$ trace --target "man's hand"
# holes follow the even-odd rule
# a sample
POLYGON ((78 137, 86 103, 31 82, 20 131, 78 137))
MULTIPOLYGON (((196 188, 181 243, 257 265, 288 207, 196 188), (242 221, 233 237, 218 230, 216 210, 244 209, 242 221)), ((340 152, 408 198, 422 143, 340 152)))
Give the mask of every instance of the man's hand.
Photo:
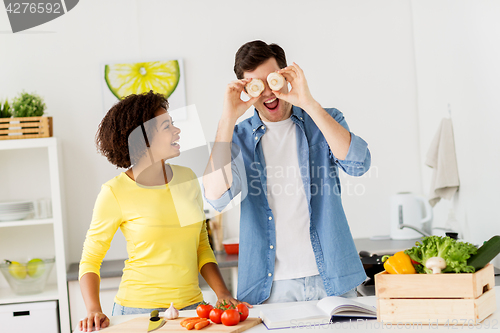
POLYGON ((241 92, 244 91, 245 85, 253 79, 247 78, 248 79, 237 80, 230 83, 227 86, 224 98, 224 104, 222 117, 226 119, 234 120, 234 122, 245 113, 245 112, 259 97, 251 98, 246 102, 241 99, 241 92))
POLYGON ((88 313, 87 317, 79 321, 78 330, 82 331, 83 332, 92 332, 93 330, 94 325, 97 332, 101 329, 108 327, 110 322, 109 319, 104 313, 100 312, 90 312, 92 313, 88 313))
POLYGON ((278 91, 273 91, 276 97, 285 101, 291 104, 299 107, 306 111, 317 103, 312 96, 309 89, 303 70, 294 62, 293 65, 285 67, 277 72, 285 77, 286 81, 291 84, 291 91, 285 94, 278 91))
POLYGON ((341 125, 329 114, 325 111, 317 101, 315 101, 310 92, 303 70, 295 63, 292 65, 284 68, 278 71, 291 84, 292 88, 289 93, 284 94, 277 91, 273 91, 276 97, 301 108, 310 116, 321 132, 324 136, 332 152, 337 159, 344 160, 347 156, 350 147, 351 137, 351 133, 341 125))

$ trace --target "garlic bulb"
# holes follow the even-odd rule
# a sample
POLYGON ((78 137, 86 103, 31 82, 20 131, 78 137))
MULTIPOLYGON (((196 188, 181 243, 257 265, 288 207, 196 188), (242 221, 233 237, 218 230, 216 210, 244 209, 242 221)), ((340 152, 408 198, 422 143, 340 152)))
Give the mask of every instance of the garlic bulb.
POLYGON ((172 302, 170 306, 165 312, 164 318, 167 319, 175 319, 179 317, 179 311, 174 307, 174 303, 172 302))

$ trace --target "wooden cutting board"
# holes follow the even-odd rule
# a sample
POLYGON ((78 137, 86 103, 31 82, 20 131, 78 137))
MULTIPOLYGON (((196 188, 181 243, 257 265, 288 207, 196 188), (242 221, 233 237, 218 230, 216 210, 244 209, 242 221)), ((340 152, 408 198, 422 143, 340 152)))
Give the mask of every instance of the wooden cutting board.
MULTIPOLYGON (((244 321, 234 326, 226 326, 222 324, 217 324, 211 323, 211 325, 200 330, 188 330, 180 325, 180 322, 187 317, 180 317, 173 320, 167 320, 164 326, 153 332, 164 332, 193 333, 197 332, 201 333, 205 332, 234 333, 239 333, 244 331, 261 323, 261 318, 249 317, 244 321)), ((118 333, 147 333, 149 322, 149 317, 138 317, 123 323, 101 330, 102 332, 109 333, 115 332, 118 333)))

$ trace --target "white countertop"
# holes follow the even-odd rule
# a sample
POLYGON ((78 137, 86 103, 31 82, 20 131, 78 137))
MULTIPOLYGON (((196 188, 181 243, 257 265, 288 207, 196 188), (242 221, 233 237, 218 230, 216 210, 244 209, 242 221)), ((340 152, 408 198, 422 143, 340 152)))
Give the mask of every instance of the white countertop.
MULTIPOLYGON (((497 311, 487 318, 480 324, 475 327, 471 326, 467 326, 425 325, 413 327, 409 325, 394 325, 377 322, 377 319, 367 320, 355 320, 332 323, 329 325, 310 327, 292 328, 275 330, 268 330, 262 323, 244 332, 255 333, 273 332, 277 333, 292 332, 299 330, 309 332, 314 330, 342 332, 354 332, 359 330, 368 331, 372 331, 391 330, 403 332, 411 329, 427 332, 456 332, 456 330, 464 331, 468 332, 478 330, 491 330, 496 332, 500 332, 500 287, 496 285, 495 289, 497 305, 497 311)), ((264 305, 257 305, 250 309, 250 317, 258 317, 261 309, 269 308, 297 306, 298 302, 292 302, 288 303, 280 303, 264 305)), ((148 317, 150 314, 137 315, 115 316, 110 318, 111 325, 116 325, 141 316, 148 317)), ((358 297, 357 300, 370 305, 376 305, 376 296, 370 296, 368 297, 358 297)), ((195 310, 189 310, 185 311, 181 311, 181 316, 190 317, 196 316, 195 310)))

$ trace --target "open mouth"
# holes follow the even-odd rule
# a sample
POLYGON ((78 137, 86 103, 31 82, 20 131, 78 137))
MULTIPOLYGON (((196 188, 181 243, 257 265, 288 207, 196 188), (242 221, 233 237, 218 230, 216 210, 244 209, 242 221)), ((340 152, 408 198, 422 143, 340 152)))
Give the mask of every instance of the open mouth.
POLYGON ((266 108, 271 111, 277 109, 277 108, 279 104, 279 99, 275 98, 273 98, 263 103, 266 108))
POLYGON ((179 139, 175 140, 175 141, 171 143, 171 147, 172 146, 176 148, 180 148, 179 139))

